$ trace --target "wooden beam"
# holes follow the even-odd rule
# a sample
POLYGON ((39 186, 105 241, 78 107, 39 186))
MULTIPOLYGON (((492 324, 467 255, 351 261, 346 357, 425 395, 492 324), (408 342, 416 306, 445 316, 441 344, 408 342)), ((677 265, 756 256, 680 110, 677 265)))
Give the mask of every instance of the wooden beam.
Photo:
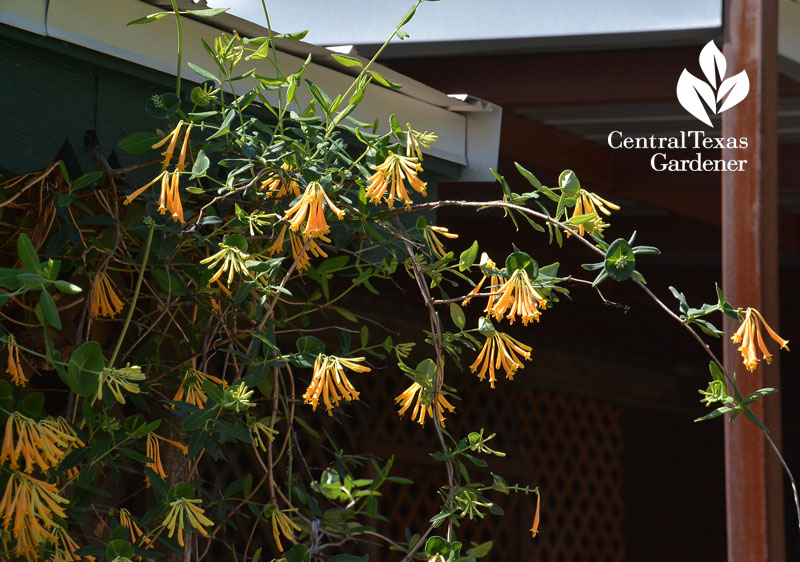
MULTIPOLYGON (((385 64, 402 73, 448 93, 468 93, 510 109, 524 107, 594 105, 641 103, 675 103, 675 84, 683 69, 688 69, 696 75, 702 75, 698 65, 698 55, 701 45, 687 47, 593 52, 544 53, 474 57, 459 57, 389 60, 385 64)), ((800 97, 800 84, 785 76, 780 77, 781 97, 800 97)))
MULTIPOLYGON (((748 137, 748 149, 723 150, 723 158, 747 157, 749 165, 743 171, 722 173, 723 291, 735 306, 758 308, 775 327, 778 323, 778 157, 777 124, 778 83, 777 62, 777 0, 726 0, 724 52, 729 76, 745 69, 750 81, 749 95, 737 106, 722 114, 722 137, 748 137)), ((760 429, 743 416, 725 425, 726 495, 728 562, 786 561, 783 508, 783 476, 777 459, 760 429)), ((780 362, 777 355, 769 368, 763 361, 753 373, 745 373, 740 354, 731 342, 726 341, 723 353, 726 372, 739 374, 737 380, 743 396, 763 387, 780 387, 780 362)), ((781 442, 780 398, 775 396, 753 403, 752 410, 771 430, 770 434, 779 447, 781 442)), ((724 323, 725 333, 732 334, 739 324, 726 317, 724 323)))

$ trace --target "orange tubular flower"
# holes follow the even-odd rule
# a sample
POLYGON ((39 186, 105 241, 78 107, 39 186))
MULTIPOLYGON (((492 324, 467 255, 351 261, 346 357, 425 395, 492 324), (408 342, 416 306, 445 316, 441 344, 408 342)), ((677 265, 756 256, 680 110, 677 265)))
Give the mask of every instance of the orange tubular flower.
POLYGON ((184 139, 174 172, 168 172, 167 169, 173 157, 175 148, 184 123, 182 121, 163 139, 150 148, 157 149, 169 141, 168 147, 162 154, 164 158, 161 171, 153 180, 126 197, 123 204, 127 205, 152 185, 160 181, 161 189, 159 200, 159 211, 163 214, 169 211, 174 221, 184 223, 182 204, 179 191, 180 175, 186 168, 186 159, 189 143, 189 138, 192 125, 188 125, 185 131, 184 139))
POLYGON ((385 161, 375 168, 376 172, 368 180, 369 184, 366 189, 366 194, 373 203, 379 203, 384 197, 388 206, 393 208, 395 197, 401 198, 409 208, 412 202, 408 194, 403 180, 407 179, 411 187, 424 196, 426 195, 426 183, 420 180, 417 174, 422 171, 422 167, 417 158, 399 155, 390 151, 385 161))
MULTIPOLYGON (((398 415, 402 417, 409 408, 411 403, 415 401, 415 405, 412 414, 411 419, 417 421, 420 425, 424 425, 426 414, 431 417, 433 416, 433 409, 430 403, 432 400, 432 391, 425 390, 419 383, 415 382, 403 392, 395 398, 395 402, 402 406, 398 411, 398 415), (430 392, 431 398, 426 400, 424 395, 430 392)), ((446 409, 450 412, 455 412, 455 407, 445 398, 444 394, 440 394, 437 408, 437 412, 441 425, 444 426, 444 418, 442 410, 446 409)))
POLYGON ((321 394, 329 416, 332 415, 332 409, 342 400, 347 401, 358 400, 359 395, 345 374, 342 367, 346 367, 351 370, 362 373, 372 371, 369 367, 357 364, 365 360, 364 356, 350 359, 319 354, 314 365, 312 380, 303 396, 304 402, 311 405, 315 412, 321 394))
MULTIPOLYGON (((487 288, 488 292, 497 292, 497 290, 503 283, 502 277, 495 275, 490 275, 490 283, 487 288)), ((470 291, 469 295, 474 295, 478 294, 487 278, 484 274, 483 276, 477 285, 470 291)), ((488 269, 496 269, 496 264, 492 260, 487 258, 483 266, 488 269)), ((495 295, 488 297, 487 309, 489 309, 493 306, 496 296, 497 295, 495 295)), ((470 302, 471 298, 470 296, 462 301, 462 306, 466 306, 470 302)))
POLYGON ((502 367, 506 374, 506 378, 511 380, 518 369, 523 368, 522 361, 519 356, 530 361, 532 348, 504 333, 496 331, 488 337, 480 353, 474 363, 470 367, 472 373, 476 372, 480 366, 478 377, 482 382, 488 370, 490 386, 494 389, 496 380, 495 370, 502 367))
MULTIPOLYGON (((292 251, 293 259, 297 261, 297 270, 301 272, 308 268, 310 262, 309 253, 315 257, 319 257, 328 258, 327 254, 318 244, 314 238, 307 238, 304 242, 301 238, 290 231, 290 243, 292 251), (303 249, 307 241, 308 243, 307 248, 303 249)), ((319 240, 330 244, 330 239, 322 235, 319 240)))
POLYGON ((14 336, 9 333, 7 346, 8 354, 7 368, 5 372, 10 375, 12 382, 17 386, 23 388, 27 385, 28 380, 23 371, 20 360, 19 349, 16 345, 14 336))
POLYGON ((277 237, 271 246, 267 250, 271 257, 281 252, 283 248, 285 238, 285 234, 287 229, 287 225, 283 224, 279 233, 277 237))
MULTIPOLYGON (((188 454, 188 448, 183 444, 160 436, 154 433, 150 433, 147 437, 146 446, 146 456, 154 461, 145 464, 146 467, 151 469, 162 478, 166 480, 167 476, 165 472, 161 461, 160 452, 159 440, 166 442, 181 450, 184 454, 188 454)), ((149 480, 147 484, 149 488, 149 480)))
MULTIPOLYGON (((296 197, 300 195, 300 186, 296 178, 291 173, 287 173, 282 175, 277 175, 268 179, 261 183, 261 190, 265 192, 265 197, 278 197, 291 196, 296 197)), ((287 172, 292 172, 292 168, 284 161, 281 165, 281 169, 287 172)))
POLYGON ((330 232, 330 228, 325 219, 324 212, 324 201, 328 204, 332 212, 340 219, 345 215, 344 211, 336 207, 327 195, 323 187, 317 182, 310 182, 300 199, 288 209, 284 217, 289 223, 291 231, 297 232, 300 228, 304 221, 303 237, 322 237, 330 232))
POLYGON ((772 357, 767 348, 761 332, 761 324, 765 328, 769 336, 780 345, 781 349, 789 350, 788 345, 789 341, 782 338, 769 326, 759 311, 753 308, 746 308, 745 317, 739 328, 731 338, 734 343, 742 343, 738 349, 741 353, 745 367, 751 372, 755 370, 760 360, 757 355, 756 341, 766 363, 771 364, 772 357))
POLYGON ((507 317, 511 325, 518 314, 522 320, 523 324, 527 325, 532 320, 538 321, 541 314, 540 310, 546 308, 546 301, 533 286, 526 271, 522 269, 517 269, 504 284, 497 289, 500 294, 496 301, 487 305, 485 312, 498 320, 502 319, 504 312, 509 309, 507 317))
POLYGON ((124 304, 118 295, 114 284, 105 272, 100 271, 95 276, 92 285, 92 292, 90 310, 91 315, 96 317, 101 316, 113 318, 124 308, 124 304))
POLYGON ((298 525, 282 512, 276 506, 272 513, 272 528, 273 538, 276 545, 280 552, 284 550, 280 540, 280 534, 283 534, 285 538, 295 544, 295 537, 293 529, 298 531, 302 530, 298 525))
POLYGON ((217 377, 199 371, 195 369, 188 369, 185 373, 182 382, 172 401, 184 401, 194 405, 202 409, 207 401, 207 397, 203 389, 203 381, 208 380, 216 384, 221 384, 225 389, 228 385, 227 382, 217 377))
POLYGON ((66 514, 61 504, 68 504, 67 500, 58 495, 55 485, 19 472, 13 472, 8 479, 3 497, 0 501, 0 516, 3 520, 3 529, 11 532, 16 540, 15 554, 33 562, 39 559, 37 550, 40 545, 47 542, 56 544, 60 541, 52 531, 58 526, 52 517, 66 519, 66 514))
MULTIPOLYGON (((135 544, 138 539, 144 534, 132 518, 130 513, 126 508, 121 508, 119 514, 120 524, 128 530, 130 534, 130 540, 131 544, 135 544)), ((144 543, 149 543, 149 539, 145 536, 144 543)))
POLYGON ((55 419, 47 418, 38 422, 18 412, 13 412, 7 419, 2 447, 0 451, 0 463, 10 461, 11 470, 18 470, 20 457, 25 463, 25 473, 31 473, 35 465, 44 472, 58 465, 64 457, 75 445, 82 446, 83 444, 74 431, 62 418, 55 419))

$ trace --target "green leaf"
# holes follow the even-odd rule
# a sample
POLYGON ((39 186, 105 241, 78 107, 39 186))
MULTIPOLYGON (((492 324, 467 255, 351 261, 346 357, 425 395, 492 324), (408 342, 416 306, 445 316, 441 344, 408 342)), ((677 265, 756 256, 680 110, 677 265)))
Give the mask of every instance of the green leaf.
POLYGON ((229 10, 229 8, 205 8, 207 9, 187 10, 180 13, 185 14, 191 15, 197 17, 213 17, 221 14, 229 10))
POLYGON ((325 344, 317 338, 313 336, 303 336, 298 338, 296 344, 298 352, 311 355, 315 357, 320 354, 325 352, 325 344))
POLYGON ((346 67, 363 67, 363 63, 359 58, 343 54, 335 53, 330 54, 335 60, 341 64, 346 67))
POLYGON ((524 269, 531 281, 536 279, 539 271, 537 262, 528 254, 520 251, 515 246, 515 251, 508 256, 505 263, 506 270, 510 276, 516 269, 524 269))
MULTIPOLYGON (((157 20, 162 18, 168 15, 172 15, 174 12, 157 12, 129 22, 126 25, 128 26, 133 25, 150 23, 157 20)), ((113 557, 108 559, 113 560, 113 557)))
POLYGON ((402 89, 402 84, 392 82, 379 73, 371 70, 369 72, 372 77, 379 83, 384 86, 393 89, 402 89))
POLYGON ((460 330, 464 330, 465 322, 466 321, 464 312, 461 306, 456 303, 450 303, 450 312, 451 318, 453 322, 460 330))
POLYGON ((207 405, 207 407, 194 413, 185 419, 182 424, 182 429, 187 432, 196 430, 204 427, 206 423, 215 416, 219 408, 215 403, 214 405, 207 405))
POLYGON ((224 135, 228 133, 230 125, 234 118, 236 114, 235 110, 229 109, 226 113, 224 118, 219 128, 213 135, 209 136, 207 140, 211 140, 219 137, 224 135))
POLYGON ((77 191, 96 183, 100 179, 103 177, 104 173, 101 171, 95 171, 81 176, 73 181, 69 189, 70 193, 77 191))
POLYGON ((82 288, 74 284, 62 280, 58 280, 54 282, 55 287, 61 292, 68 294, 77 294, 82 292, 82 288))
POLYGON ((112 561, 118 558, 134 559, 134 553, 133 548, 129 542, 120 539, 110 540, 107 546, 105 554, 108 561, 112 561))
POLYGON ((40 271, 39 261, 37 253, 27 234, 21 233, 17 240, 17 249, 18 255, 23 266, 29 272, 35 273, 40 271))
POLYGON ((369 337, 369 327, 366 325, 362 325, 361 329, 360 330, 360 342, 362 347, 366 347, 368 345, 369 337))
POLYGON ((152 146, 162 139, 157 134, 141 132, 139 133, 134 133, 123 138, 118 144, 119 148, 130 154, 140 154, 150 150, 152 146))
POLYGON ((130 433, 130 439, 138 439, 147 435, 153 432, 160 426, 161 420, 157 419, 152 422, 143 424, 130 433))
POLYGON ((624 281, 631 277, 635 268, 635 256, 630 245, 625 239, 619 238, 611 244, 606 252, 604 270, 607 275, 616 281, 624 281))
POLYGON ((311 562, 311 557, 310 553, 308 549, 305 545, 301 544, 297 544, 287 551, 283 556, 286 562, 311 562))
POLYGON ((573 198, 577 196, 581 189, 581 185, 575 173, 571 170, 564 170, 559 177, 559 187, 561 187, 563 195, 569 198, 573 198))
POLYGON ((40 308, 42 316, 46 323, 52 326, 58 330, 62 328, 59 314, 54 299, 47 290, 43 290, 40 294, 39 302, 36 308, 40 308))
POLYGON ((716 409, 710 413, 694 420, 695 422, 704 421, 718 417, 728 412, 735 410, 737 408, 727 406, 723 406, 716 409))
POLYGON ((90 341, 85 343, 73 352, 68 364, 68 368, 65 381, 71 389, 80 396, 85 397, 97 392, 99 376, 105 366, 105 362, 100 344, 94 341, 90 341))
POLYGON ((308 79, 305 79, 306 87, 322 108, 325 113, 330 114, 332 101, 321 89, 308 79))
POLYGON ((210 160, 203 150, 201 149, 196 156, 194 164, 192 168, 192 172, 191 179, 205 176, 210 165, 210 160))
POLYGON ((191 62, 187 62, 188 66, 195 72, 204 78, 212 81, 218 84, 221 82, 216 75, 191 62))
POLYGON ((20 285, 20 281, 19 276, 23 274, 24 271, 10 268, 0 268, 0 287, 12 290, 16 290, 20 285))
POLYGON ((518 163, 514 162, 515 166, 521 175, 534 187, 538 190, 541 190, 543 187, 541 183, 533 174, 518 163))
POLYGON ((476 259, 478 254, 479 248, 477 239, 468 249, 461 253, 459 260, 459 270, 464 271, 470 268, 474 263, 476 259))
POLYGON ((44 394, 40 392, 33 392, 22 399, 16 406, 16 410, 30 417, 36 417, 40 415, 44 405, 44 394))

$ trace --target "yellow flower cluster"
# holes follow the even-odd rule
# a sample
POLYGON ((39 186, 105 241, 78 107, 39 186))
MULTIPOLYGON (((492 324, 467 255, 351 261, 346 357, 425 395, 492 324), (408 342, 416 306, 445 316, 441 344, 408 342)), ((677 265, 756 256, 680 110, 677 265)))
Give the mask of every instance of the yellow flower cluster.
POLYGON ((442 236, 451 239, 457 239, 459 234, 451 233, 446 227, 432 226, 426 226, 423 232, 423 236, 435 256, 442 258, 447 254, 441 241, 437 236, 442 236))
POLYGON ((161 171, 156 177, 147 184, 133 192, 124 200, 124 204, 128 204, 141 194, 152 185, 160 181, 161 187, 158 210, 162 214, 169 212, 174 221, 184 223, 183 210, 179 192, 180 176, 185 169, 190 133, 193 124, 187 125, 182 146, 175 169, 171 172, 167 170, 174 155, 174 151, 181 133, 184 122, 180 121, 172 131, 160 141, 150 148, 158 149, 169 141, 167 148, 162 154, 164 158, 161 171))
POLYGON ((137 381, 145 380, 146 376, 141 371, 141 367, 128 364, 126 367, 117 369, 107 367, 102 370, 98 379, 98 389, 95 398, 102 400, 105 387, 109 390, 117 402, 124 405, 126 402, 123 392, 123 390, 133 394, 137 394, 141 391, 137 381))
POLYGON ((92 285, 92 292, 90 310, 91 315, 97 317, 101 316, 113 318, 124 308, 124 304, 117 294, 116 289, 112 281, 106 273, 101 271, 95 275, 92 285))
POLYGON ((768 350, 761 332, 761 324, 765 328, 769 336, 780 345, 781 349, 788 349, 789 341, 782 338, 769 326, 759 311, 753 308, 747 308, 741 325, 731 338, 734 343, 742 343, 738 349, 741 353, 745 367, 751 372, 755 370, 760 360, 757 355, 756 342, 762 354, 764 360, 770 365, 773 356, 768 350))
POLYGON ((392 209, 396 197, 402 199, 408 208, 412 203, 404 183, 404 178, 414 190, 426 196, 426 183, 419 179, 417 174, 423 170, 418 158, 399 155, 390 150, 384 162, 375 168, 376 172, 369 178, 366 193, 367 197, 374 203, 378 203, 385 198, 387 205, 392 209))
MULTIPOLYGON (((403 416, 413 401, 415 404, 412 412, 411 419, 417 421, 420 425, 424 425, 426 414, 431 417, 433 416, 433 409, 431 403, 433 394, 433 390, 426 390, 419 383, 415 382, 394 399, 398 405, 402 405, 397 414, 403 416)), ((444 426, 444 416, 442 412, 444 408, 451 412, 455 412, 455 407, 448 401, 444 395, 440 393, 439 398, 439 402, 436 409, 441 425, 444 426)))
POLYGON ((70 450, 76 446, 83 446, 83 442, 78 438, 75 432, 63 418, 46 418, 38 422, 19 412, 12 412, 6 422, 3 443, 0 453, 0 463, 10 462, 10 470, 17 470, 20 466, 20 458, 24 463, 24 469, 25 473, 31 473, 36 466, 43 472, 57 466, 70 450))
MULTIPOLYGON (((581 189, 576 201, 572 216, 574 218, 584 214, 595 214, 594 224, 593 229, 599 233, 605 228, 610 225, 604 223, 599 213, 609 216, 611 213, 609 209, 616 210, 620 210, 619 206, 601 197, 594 193, 581 189)), ((582 237, 586 231, 584 224, 579 224, 574 227, 582 237)), ((568 230, 567 235, 571 234, 568 230)))
POLYGON ((28 381, 22 369, 19 352, 14 336, 10 334, 7 337, 7 346, 8 356, 6 373, 10 375, 12 382, 19 387, 25 387, 28 381))
POLYGON ((204 535, 209 535, 204 527, 209 527, 214 525, 213 521, 204 515, 204 509, 200 508, 201 500, 199 499, 179 498, 169 504, 170 510, 162 524, 168 531, 168 538, 172 538, 176 531, 179 545, 183 548, 184 544, 183 532, 186 528, 187 521, 192 528, 197 530, 204 535))
POLYGON ((250 259, 250 255, 244 252, 237 247, 221 243, 219 243, 220 251, 198 262, 203 265, 208 264, 208 269, 212 269, 221 263, 218 269, 209 281, 209 285, 219 279, 226 272, 228 273, 227 280, 228 287, 233 280, 235 273, 239 273, 245 277, 252 276, 246 265, 245 260, 250 259))
POLYGON ((357 364, 365 360, 365 357, 351 358, 343 358, 319 354, 315 362, 311 382, 303 396, 304 402, 312 405, 312 409, 316 410, 321 395, 328 413, 332 416, 332 409, 342 400, 348 401, 357 400, 359 395, 345 374, 343 368, 344 367, 357 372, 370 372, 371 368, 357 364))
POLYGON ((295 542, 295 536, 293 530, 301 531, 301 528, 276 506, 272 513, 271 519, 272 521, 272 532, 275 543, 280 552, 284 550, 280 540, 280 534, 283 534, 286 539, 292 542, 295 542))
POLYGON ((495 330, 490 337, 489 335, 476 360, 470 367, 473 373, 480 369, 477 377, 483 381, 488 371, 490 385, 493 389, 496 381, 495 370, 501 368, 505 371, 506 378, 511 380, 518 369, 523 368, 522 359, 530 360, 532 348, 520 342, 507 334, 495 330))

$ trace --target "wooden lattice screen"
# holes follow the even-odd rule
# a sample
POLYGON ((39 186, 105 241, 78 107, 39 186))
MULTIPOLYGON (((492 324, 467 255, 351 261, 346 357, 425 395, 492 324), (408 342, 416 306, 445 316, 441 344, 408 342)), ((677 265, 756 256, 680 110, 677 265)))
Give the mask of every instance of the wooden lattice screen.
MULTIPOLYGON (((536 497, 531 495, 492 493, 490 499, 502 507, 506 515, 500 519, 489 514, 482 520, 464 523, 458 533, 467 548, 470 542, 494 541, 494 549, 486 560, 496 561, 565 562, 620 562, 624 557, 621 461, 622 438, 619 407, 606 403, 529 388, 516 382, 500 384, 493 392, 486 386, 473 386, 462 394, 465 400, 457 405, 457 413, 447 418, 447 429, 459 436, 484 427, 486 434, 498 432, 492 447, 507 453, 504 459, 490 459, 489 469, 503 475, 509 483, 541 487, 542 497, 540 534, 534 541, 528 532, 534 516, 536 497)), ((346 422, 341 425, 332 422, 321 408, 314 414, 305 405, 301 411, 306 420, 322 423, 340 448, 385 459, 395 452, 395 474, 413 479, 414 486, 391 485, 384 489, 379 510, 391 520, 378 528, 390 536, 402 538, 407 527, 412 533, 423 531, 439 505, 436 490, 446 479, 443 465, 433 462, 428 453, 438 449, 433 428, 398 418, 391 398, 402 390, 405 378, 384 373, 371 374, 371 384, 361 384, 362 402, 345 407, 346 422)), ((311 471, 316 477, 330 459, 322 439, 316 443, 300 431, 299 443, 311 471)), ((386 562, 401 559, 382 549, 372 553, 371 560, 386 562)), ((474 469, 474 479, 490 483, 491 474, 474 469)), ((304 471, 297 460, 294 469, 304 471)), ((258 542, 269 548, 266 538, 258 542)), ((221 470, 232 470, 236 462, 221 470)))

